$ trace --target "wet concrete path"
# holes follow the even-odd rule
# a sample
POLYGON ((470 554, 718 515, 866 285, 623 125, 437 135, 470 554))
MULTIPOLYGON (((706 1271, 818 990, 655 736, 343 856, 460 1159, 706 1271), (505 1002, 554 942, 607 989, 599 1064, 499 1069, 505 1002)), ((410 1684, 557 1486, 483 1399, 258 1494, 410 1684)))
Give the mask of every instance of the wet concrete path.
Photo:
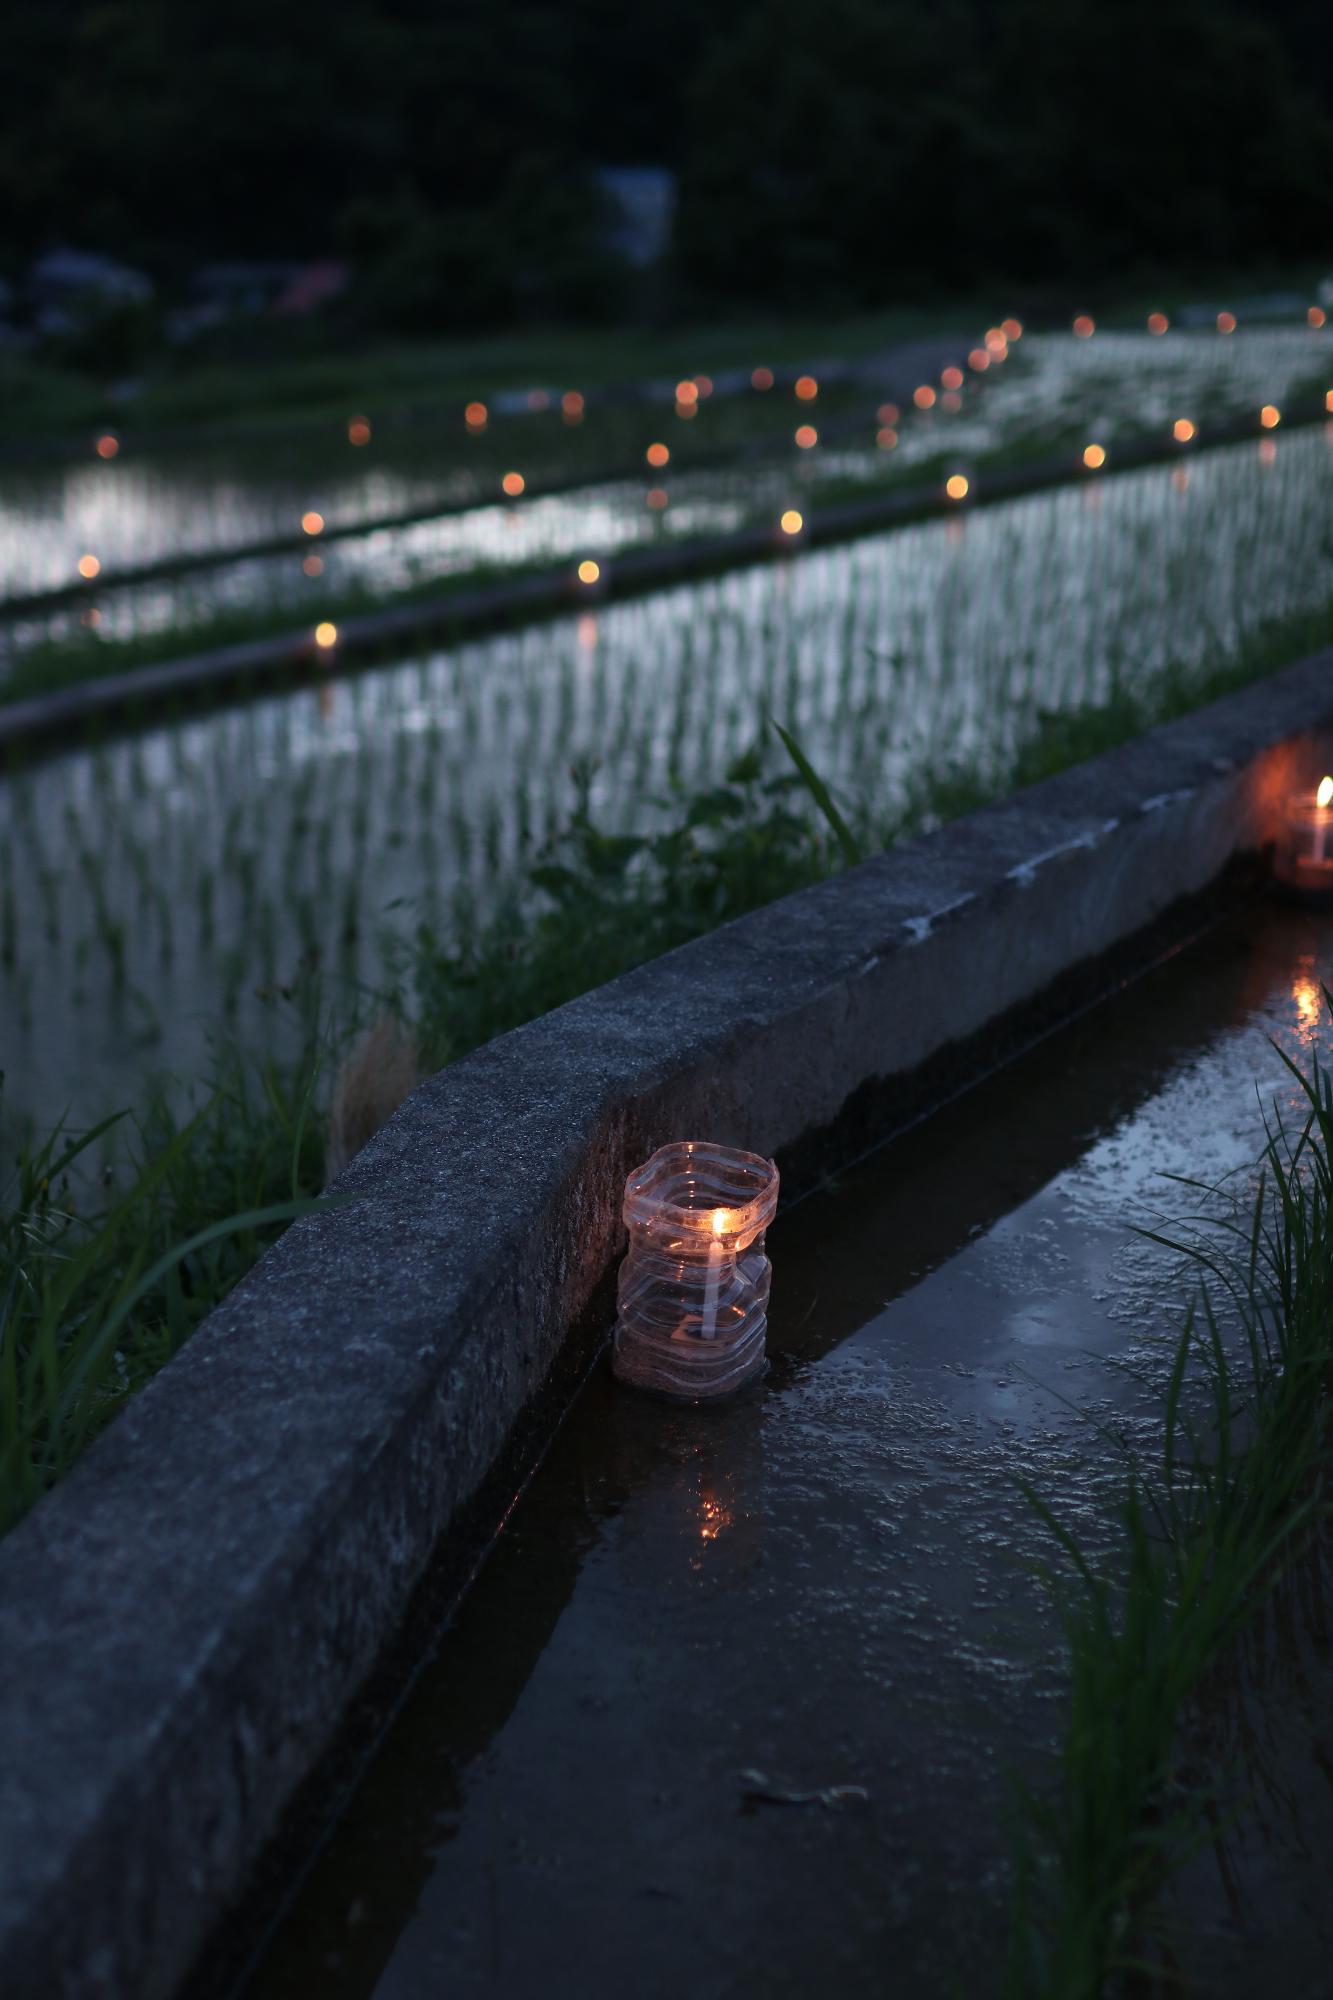
MULTIPOLYGON (((1028 1478, 1096 1548, 1122 1470, 1088 1413, 1150 1447, 1158 1416, 1152 1390, 1108 1362, 1160 1378, 1190 1282, 1173 1256, 1134 1233, 1190 1205, 1162 1171, 1236 1179, 1242 1197, 1262 1139, 1261 1101, 1294 1102, 1268 1036, 1296 1055, 1333 1042, 1319 1015, 1318 979, 1333 976, 1333 923, 1282 910, 1243 914, 783 1217, 772 1230, 771 1375, 746 1401, 700 1414, 634 1398, 598 1370, 561 1431, 246 1990, 253 2000, 517 1996, 950 1995, 995 1990, 1005 1934, 1005 1823, 1011 1771, 1042 1780, 1063 1718, 1058 1630, 1025 1560, 1044 1550, 1015 1479, 1028 1478), (759 1802, 746 1772, 779 1787, 863 1786, 868 1796, 827 1807, 759 1802)), ((1204 1931, 1210 1877, 1196 1869, 1188 1890, 1204 1931)))

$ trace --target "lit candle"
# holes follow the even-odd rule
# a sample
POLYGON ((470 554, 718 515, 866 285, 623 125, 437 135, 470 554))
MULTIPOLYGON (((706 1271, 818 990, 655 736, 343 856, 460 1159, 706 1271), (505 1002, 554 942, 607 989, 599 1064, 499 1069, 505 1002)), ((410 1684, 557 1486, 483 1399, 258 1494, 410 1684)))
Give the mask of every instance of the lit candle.
POLYGON ((700 1324, 699 1337, 705 1340, 712 1340, 716 1333, 718 1298, 722 1266, 723 1248, 722 1238, 727 1224, 728 1212, 718 1208, 712 1216, 713 1237, 709 1249, 703 1308, 700 1324))
POLYGON ((1316 808, 1312 860, 1315 865, 1325 865, 1327 836, 1331 815, 1329 809, 1333 801, 1333 776, 1325 775, 1317 789, 1315 801, 1316 808))
POLYGON ((1273 879, 1282 892, 1323 905, 1333 904, 1333 788, 1333 775, 1325 775, 1312 794, 1308 788, 1290 795, 1286 801, 1282 827, 1273 849, 1273 879))

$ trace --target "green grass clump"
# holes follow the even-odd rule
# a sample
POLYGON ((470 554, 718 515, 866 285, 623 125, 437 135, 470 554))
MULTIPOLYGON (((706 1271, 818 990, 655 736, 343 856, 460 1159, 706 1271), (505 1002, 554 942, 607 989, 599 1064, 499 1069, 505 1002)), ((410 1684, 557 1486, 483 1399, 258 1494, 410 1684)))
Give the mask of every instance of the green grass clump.
POLYGON ((13 1524, 65 1470, 133 1393, 164 1364, 296 1214, 302 1213, 322 1182, 323 1131, 310 1114, 318 1066, 312 1049, 294 1069, 233 1063, 212 1080, 197 1110, 182 1117, 160 1093, 138 1117, 121 1113, 82 1133, 59 1128, 41 1141, 21 1143, 8 1185, 0 1187, 0 1533, 13 1524))
POLYGON ((585 772, 582 797, 565 837, 529 872, 527 893, 487 924, 458 924, 448 936, 420 924, 398 961, 397 1001, 412 1013, 426 1058, 437 1066, 777 897, 821 880, 838 866, 837 842, 795 802, 804 782, 799 772, 767 777, 757 748, 733 762, 723 784, 677 801, 674 821, 661 833, 642 836, 611 835, 599 829, 590 814, 585 772))
POLYGON ((1205 1837, 1219 1789, 1188 1779, 1178 1746, 1193 1701, 1244 1625, 1261 1613, 1276 1581, 1323 1513, 1333 1425, 1333 1078, 1315 1056, 1308 1076, 1279 1051, 1303 1096, 1303 1122, 1294 1136, 1277 1123, 1269 1129, 1259 1190, 1250 1218, 1227 1224, 1231 1246, 1186 1245, 1204 1267, 1207 1289, 1178 1342, 1167 1391, 1161 1463, 1132 1468, 1121 1508, 1119 1556, 1108 1569, 1096 1566, 1040 1496, 1024 1489, 1067 1562, 1043 1571, 1063 1614, 1070 1661, 1070 1697, 1058 1775, 1050 1795, 1025 1791, 1007 1992, 1031 2000, 1095 2000, 1118 1973, 1162 1971, 1151 1905, 1171 1873, 1205 1837), (1223 1335, 1223 1320, 1236 1322, 1240 1341, 1223 1335))

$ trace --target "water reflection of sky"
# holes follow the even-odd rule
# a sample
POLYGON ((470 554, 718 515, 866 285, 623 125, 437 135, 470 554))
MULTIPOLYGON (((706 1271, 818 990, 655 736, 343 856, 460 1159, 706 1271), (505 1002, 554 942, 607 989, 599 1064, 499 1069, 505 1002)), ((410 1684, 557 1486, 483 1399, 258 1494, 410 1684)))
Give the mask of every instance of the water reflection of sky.
MULTIPOLYGON (((106 572, 186 551, 218 551, 270 535, 294 533, 306 509, 317 505, 331 526, 474 497, 477 477, 412 445, 389 441, 375 446, 376 463, 355 449, 302 470, 287 448, 271 470, 252 455, 249 461, 121 458, 70 465, 48 474, 11 473, 0 496, 0 595, 55 588, 74 581, 80 555, 94 552, 106 572)), ((896 428, 895 464, 910 468, 947 450, 962 462, 1031 431, 1079 424, 1099 440, 1167 426, 1177 418, 1232 415, 1282 400, 1317 371, 1333 334, 1268 329, 1226 337, 1211 333, 1025 337, 1009 363, 989 369, 983 388, 971 382, 958 413, 911 411, 896 428)), ((645 506, 646 477, 504 508, 482 503, 457 520, 437 520, 321 548, 325 586, 356 580, 384 590, 484 563, 508 564, 628 547, 652 535, 726 528, 744 506, 780 509, 794 488, 812 477, 881 478, 886 454, 871 447, 868 416, 865 447, 821 446, 782 465, 732 472, 662 473, 671 502, 662 517, 645 506)), ((206 604, 315 601, 319 591, 303 591, 299 555, 235 566, 175 593, 157 587, 103 608, 113 630, 157 630, 171 616, 200 616, 206 604)))
POLYGON ((42 764, 0 790, 0 889, 15 917, 14 963, 0 967, 11 1097, 52 1113, 71 1103, 96 1108, 138 1065, 198 1070, 207 1030, 223 1018, 248 1040, 276 1033, 254 990, 290 976, 304 941, 321 949, 330 992, 346 979, 382 977, 381 930, 425 917, 445 924, 459 890, 484 908, 571 810, 575 764, 591 768, 593 809, 602 823, 621 829, 659 824, 673 786, 710 783, 761 734, 767 712, 790 724, 826 776, 886 825, 916 797, 924 772, 997 776, 1038 713, 1105 699, 1116 685, 1145 688, 1172 662, 1198 668, 1272 616, 1328 603, 1333 562, 1324 541, 1333 457, 1316 431, 1283 438, 1271 467, 1248 445, 1200 457, 1183 492, 1159 469, 881 535, 412 658, 371 674, 258 700, 42 764), (108 936, 124 937, 124 980, 112 990, 108 936))

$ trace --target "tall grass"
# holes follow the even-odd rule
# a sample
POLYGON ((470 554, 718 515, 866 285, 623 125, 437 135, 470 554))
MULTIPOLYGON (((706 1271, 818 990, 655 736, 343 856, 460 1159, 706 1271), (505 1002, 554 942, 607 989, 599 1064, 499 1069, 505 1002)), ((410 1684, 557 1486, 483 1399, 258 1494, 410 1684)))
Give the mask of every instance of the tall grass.
POLYGON ((1218 1795, 1188 1773, 1178 1748, 1191 1703, 1327 1507, 1333 1380, 1333 1078, 1315 1054, 1308 1075, 1279 1050, 1302 1095, 1299 1131, 1271 1121, 1253 1211, 1221 1224, 1222 1236, 1182 1244, 1201 1266, 1205 1288, 1179 1339, 1166 1392, 1160 1462, 1131 1466, 1121 1509, 1119 1552, 1109 1569, 1097 1566, 1037 1492, 1024 1489, 1060 1554, 1042 1572, 1063 1616, 1070 1663, 1069 1705, 1056 1783, 1049 1793, 1025 1790, 1006 1993, 1018 2000, 1094 2000, 1118 1974, 1162 1970, 1153 1900, 1171 1873, 1203 1839, 1218 1795))
POLYGON ((160 1093, 138 1117, 120 1113, 81 1133, 58 1128, 39 1142, 21 1143, 9 1183, 0 1187, 0 1533, 13 1524, 67 1468, 124 1403, 180 1346, 287 1223, 307 1208, 322 1179, 322 1131, 311 1113, 319 1065, 309 1059, 289 1072, 235 1062, 212 1079, 197 1110, 182 1118, 160 1093))

